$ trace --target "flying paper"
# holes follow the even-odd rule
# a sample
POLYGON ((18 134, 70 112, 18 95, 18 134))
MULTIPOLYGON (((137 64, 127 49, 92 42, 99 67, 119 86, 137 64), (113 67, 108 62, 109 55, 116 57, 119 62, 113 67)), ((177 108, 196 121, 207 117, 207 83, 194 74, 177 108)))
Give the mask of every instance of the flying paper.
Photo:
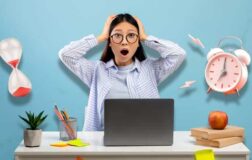
POLYGON ((188 34, 189 38, 191 39, 193 43, 203 48, 205 48, 205 47, 199 38, 196 38, 194 37, 190 34, 188 34))
POLYGON ((191 81, 187 81, 181 86, 179 87, 182 88, 188 88, 192 86, 192 84, 196 82, 195 80, 191 81))

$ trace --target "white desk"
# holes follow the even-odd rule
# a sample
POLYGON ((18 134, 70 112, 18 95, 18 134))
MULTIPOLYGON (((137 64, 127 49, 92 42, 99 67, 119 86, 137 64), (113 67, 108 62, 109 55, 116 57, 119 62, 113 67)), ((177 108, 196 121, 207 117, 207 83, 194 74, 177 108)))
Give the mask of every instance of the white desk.
MULTIPOLYGON (((40 147, 30 148, 24 147, 23 140, 20 144, 15 151, 15 160, 77 160, 76 156, 80 156, 84 160, 137 160, 135 159, 144 160, 194 160, 194 151, 209 148, 211 147, 207 147, 199 146, 194 144, 194 138, 190 137, 190 132, 186 131, 174 131, 174 144, 171 146, 142 146, 138 147, 134 146, 124 147, 107 147, 103 146, 103 132, 78 132, 78 137, 91 144, 86 147, 74 147, 70 146, 61 148, 55 147, 49 145, 54 142, 59 141, 59 136, 58 132, 43 132, 42 137, 42 142, 40 147)), ((250 150, 242 143, 241 143, 219 149, 217 148, 212 148, 215 153, 216 160, 249 160, 249 156, 250 150)))

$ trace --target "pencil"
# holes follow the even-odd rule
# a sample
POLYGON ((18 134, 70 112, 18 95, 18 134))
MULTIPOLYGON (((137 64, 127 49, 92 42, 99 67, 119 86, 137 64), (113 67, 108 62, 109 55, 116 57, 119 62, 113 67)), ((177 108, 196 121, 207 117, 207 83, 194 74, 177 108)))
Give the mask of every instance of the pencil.
POLYGON ((74 138, 75 138, 75 136, 72 128, 67 124, 62 115, 58 109, 59 108, 55 105, 54 111, 61 122, 62 122, 66 129, 67 133, 69 136, 69 137, 74 138))

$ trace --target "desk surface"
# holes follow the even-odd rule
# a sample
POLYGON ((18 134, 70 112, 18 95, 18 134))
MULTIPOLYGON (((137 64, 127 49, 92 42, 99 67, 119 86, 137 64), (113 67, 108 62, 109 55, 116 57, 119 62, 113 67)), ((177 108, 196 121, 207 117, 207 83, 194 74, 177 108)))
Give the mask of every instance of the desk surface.
POLYGON ((103 132, 78 132, 78 138, 80 138, 86 142, 90 143, 90 145, 85 147, 73 147, 71 146, 59 148, 60 147, 53 147, 49 144, 59 141, 59 132, 43 132, 42 137, 42 142, 40 147, 30 148, 24 147, 23 140, 20 144, 15 151, 15 156, 30 155, 84 155, 144 155, 193 155, 194 151, 209 148, 213 149, 216 155, 243 155, 248 158, 250 150, 242 143, 237 144, 222 148, 214 148, 195 145, 195 141, 193 137, 191 137, 189 131, 174 131, 174 142, 172 146, 137 146, 109 147, 103 146, 103 132))

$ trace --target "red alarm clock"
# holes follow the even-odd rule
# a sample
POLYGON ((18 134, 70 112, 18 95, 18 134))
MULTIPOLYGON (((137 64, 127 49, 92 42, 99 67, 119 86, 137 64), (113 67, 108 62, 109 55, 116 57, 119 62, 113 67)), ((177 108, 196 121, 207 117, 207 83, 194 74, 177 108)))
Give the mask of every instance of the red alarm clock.
POLYGON ((243 48, 241 39, 237 37, 233 36, 227 36, 220 40, 218 44, 218 48, 211 49, 207 56, 208 60, 205 71, 205 78, 208 85, 209 86, 208 93, 211 91, 221 92, 225 94, 236 94, 236 92, 239 96, 239 90, 241 90, 247 82, 248 74, 247 66, 250 64, 250 55, 243 48), (234 50, 231 52, 226 52, 222 49, 220 47, 223 40, 225 40, 226 39, 234 39, 238 40, 241 44, 241 48, 239 49, 234 50))

